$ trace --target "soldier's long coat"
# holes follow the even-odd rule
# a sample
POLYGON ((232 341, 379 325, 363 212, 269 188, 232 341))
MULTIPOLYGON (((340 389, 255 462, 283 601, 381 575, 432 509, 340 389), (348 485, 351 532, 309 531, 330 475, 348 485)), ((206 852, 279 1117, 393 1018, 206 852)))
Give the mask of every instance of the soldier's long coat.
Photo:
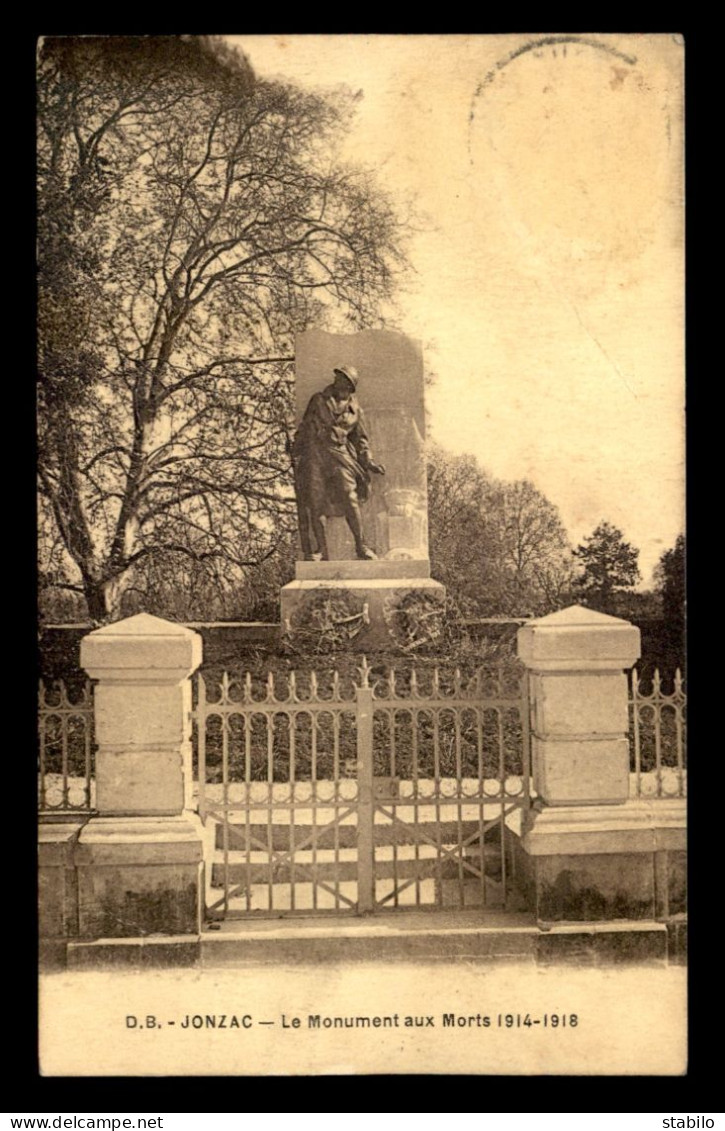
POLYGON ((328 517, 344 515, 346 499, 363 502, 368 498, 370 490, 370 474, 368 468, 371 458, 369 440, 362 411, 354 393, 341 402, 333 394, 334 385, 329 386, 311 397, 292 446, 292 453, 297 500, 300 512, 311 512, 328 517))

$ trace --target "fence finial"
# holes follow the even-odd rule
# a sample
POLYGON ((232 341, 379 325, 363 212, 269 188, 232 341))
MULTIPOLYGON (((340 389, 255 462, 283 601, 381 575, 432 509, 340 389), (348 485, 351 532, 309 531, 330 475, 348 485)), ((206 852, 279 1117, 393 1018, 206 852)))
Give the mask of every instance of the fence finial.
POLYGON ((361 663, 357 670, 360 673, 361 679, 360 687, 364 689, 370 689, 369 678, 370 668, 365 654, 363 654, 361 663))

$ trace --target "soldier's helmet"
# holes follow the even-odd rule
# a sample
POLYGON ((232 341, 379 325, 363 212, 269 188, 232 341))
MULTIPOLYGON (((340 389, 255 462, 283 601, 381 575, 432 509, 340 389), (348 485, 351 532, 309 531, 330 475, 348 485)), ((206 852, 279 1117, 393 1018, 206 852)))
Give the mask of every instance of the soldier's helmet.
POLYGON ((359 379, 358 373, 355 367, 349 365, 336 367, 332 370, 335 376, 344 376, 351 384, 354 390, 356 390, 359 379))

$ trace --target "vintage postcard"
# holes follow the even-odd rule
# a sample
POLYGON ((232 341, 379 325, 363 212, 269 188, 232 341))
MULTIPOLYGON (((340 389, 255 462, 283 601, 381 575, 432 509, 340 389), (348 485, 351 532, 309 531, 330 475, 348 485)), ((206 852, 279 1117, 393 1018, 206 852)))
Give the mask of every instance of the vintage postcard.
POLYGON ((40 1061, 44 1076, 285 1076, 342 1074, 683 1075, 686 1071, 686 679, 684 645, 684 42, 680 34, 60 36, 38 42, 40 721, 39 776, 40 1061))

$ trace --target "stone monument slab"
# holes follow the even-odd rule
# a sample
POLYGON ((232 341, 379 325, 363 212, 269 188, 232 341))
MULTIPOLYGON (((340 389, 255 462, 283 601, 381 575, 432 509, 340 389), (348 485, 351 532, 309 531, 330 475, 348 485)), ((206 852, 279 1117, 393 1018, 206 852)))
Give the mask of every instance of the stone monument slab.
MULTIPOLYGON (((369 485, 358 492, 358 545, 344 508, 326 516, 321 508, 335 492, 325 490, 325 459, 317 461, 317 483, 300 504, 300 492, 308 489, 295 456, 297 502, 303 513, 310 496, 321 499, 318 520, 324 527, 319 540, 314 534, 305 554, 301 538, 295 580, 281 590, 282 630, 293 635, 297 623, 312 609, 314 621, 340 617, 340 623, 360 621, 350 647, 360 648, 395 646, 390 627, 401 607, 407 608, 413 593, 423 602, 439 602, 442 610, 446 590, 430 577, 428 541, 423 354, 420 343, 399 332, 375 330, 343 335, 313 329, 296 336, 295 424, 298 430, 312 399, 324 392, 332 411, 322 406, 319 420, 336 424, 338 403, 334 398, 335 371, 349 370, 355 383, 350 385, 365 438, 363 446, 355 445, 356 434, 350 433, 351 455, 364 467, 370 463, 369 485), (328 552, 324 561, 315 542, 321 540, 328 552), (359 548, 360 540, 372 560, 364 560, 359 548)), ((329 476, 338 475, 333 456, 329 463, 329 476)), ((320 424, 321 444, 328 444, 327 433, 320 424)))
MULTIPOLYGON (((337 334, 311 330, 296 336, 296 425, 301 421, 311 397, 332 383, 334 368, 350 364, 359 374, 357 396, 363 411, 374 459, 386 467, 386 475, 372 477, 370 498, 361 505, 366 542, 381 560, 419 560, 428 558, 427 501, 425 453, 424 373, 421 343, 394 331, 368 330, 353 334, 337 334)), ((334 517, 327 519, 327 536, 332 560, 355 560, 354 542, 343 517, 334 517)))

